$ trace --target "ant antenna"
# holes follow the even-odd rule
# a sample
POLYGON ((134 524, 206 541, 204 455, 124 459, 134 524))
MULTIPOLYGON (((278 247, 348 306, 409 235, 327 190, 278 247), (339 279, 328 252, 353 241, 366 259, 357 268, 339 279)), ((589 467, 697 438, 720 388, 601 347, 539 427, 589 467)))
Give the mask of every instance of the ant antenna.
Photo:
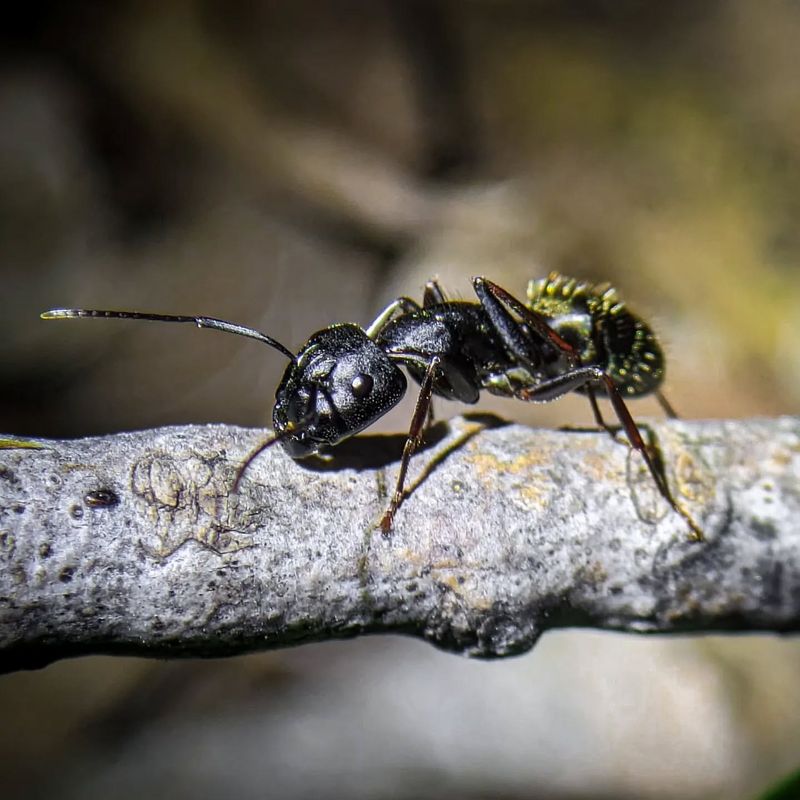
POLYGON ((288 421, 283 431, 276 432, 249 453, 237 471, 232 488, 233 494, 237 493, 242 478, 252 462, 262 453, 277 443, 303 432, 317 419, 316 403, 318 392, 317 386, 312 384, 307 410, 301 419, 296 422, 288 421))
POLYGON ((280 433, 275 433, 264 441, 256 448, 248 454, 246 458, 237 471, 231 490, 233 494, 237 493, 242 479, 250 464, 262 453, 277 443, 291 436, 298 431, 295 427, 291 426, 280 433))
POLYGON ((193 323, 200 328, 207 328, 240 335, 260 341, 274 348, 294 362, 296 358, 292 352, 278 341, 254 329, 211 317, 166 315, 128 311, 96 310, 88 309, 54 309, 45 312, 40 315, 44 320, 55 319, 95 318, 146 320, 172 322, 193 323))

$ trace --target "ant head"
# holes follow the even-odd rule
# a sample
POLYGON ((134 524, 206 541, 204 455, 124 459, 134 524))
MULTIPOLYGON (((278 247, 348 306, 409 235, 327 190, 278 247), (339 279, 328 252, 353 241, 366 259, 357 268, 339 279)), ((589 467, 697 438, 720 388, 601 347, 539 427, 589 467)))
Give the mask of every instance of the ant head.
POLYGON ((332 446, 367 427, 397 404, 405 393, 407 382, 402 372, 359 326, 352 324, 333 325, 313 335, 287 368, 276 392, 276 402, 273 413, 273 422, 276 434, 288 433, 280 438, 288 452, 294 459, 312 455, 325 446, 332 446))

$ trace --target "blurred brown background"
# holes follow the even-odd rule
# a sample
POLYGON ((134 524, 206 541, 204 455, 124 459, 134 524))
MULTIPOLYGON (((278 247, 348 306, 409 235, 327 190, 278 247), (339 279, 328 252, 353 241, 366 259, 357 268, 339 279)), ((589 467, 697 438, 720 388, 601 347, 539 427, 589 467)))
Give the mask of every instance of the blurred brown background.
MULTIPOLYGON (((469 275, 484 274, 522 296, 527 280, 553 270, 610 282, 661 332, 669 357, 667 395, 685 417, 729 417, 796 413, 800 402, 800 5, 789 1, 540 0, 252 0, 245 2, 170 0, 166 2, 20 4, 0 31, 0 263, 5 301, 0 326, 0 426, 15 434, 76 436, 190 421, 266 425, 284 359, 255 343, 180 326, 93 322, 44 324, 37 313, 53 306, 92 306, 213 315, 257 327, 296 349, 312 332, 334 321, 368 322, 397 294, 419 295, 425 280, 436 274, 452 295, 469 297, 469 275)), ((85 659, 0 679, 0 784, 6 797, 337 798, 747 798, 800 764, 800 647, 772 638, 636 639, 585 632, 549 634, 529 656, 494 664, 469 663, 408 640, 386 638, 308 647, 221 662, 156 663, 119 659, 85 659)), ((590 423, 586 399, 569 398, 544 407, 489 400, 482 407, 536 426, 590 423)), ((381 423, 394 432, 407 429, 411 398, 381 423)), ((637 415, 659 414, 654 401, 636 404, 637 415)), ((438 417, 458 411, 440 402, 438 417)))

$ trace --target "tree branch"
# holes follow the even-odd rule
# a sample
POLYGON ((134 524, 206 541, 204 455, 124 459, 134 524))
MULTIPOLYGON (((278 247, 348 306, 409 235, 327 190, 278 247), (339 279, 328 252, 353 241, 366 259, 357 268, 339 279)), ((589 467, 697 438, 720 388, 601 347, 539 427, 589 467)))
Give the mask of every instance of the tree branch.
POLYGON ((390 539, 375 530, 396 476, 402 437, 360 436, 336 448, 334 462, 296 463, 275 447, 251 466, 237 494, 229 493, 238 465, 264 432, 221 426, 178 427, 73 441, 42 441, 37 449, 6 438, 0 457, 0 670, 37 667, 67 655, 121 653, 160 657, 214 656, 373 632, 400 632, 422 637, 444 648, 474 656, 495 657, 527 651, 547 627, 582 625, 641 632, 736 630, 798 631, 800 625, 800 419, 703 422, 670 421, 652 426, 676 500, 703 527, 705 541, 693 541, 686 520, 666 506, 638 455, 601 432, 539 431, 474 416, 432 428, 430 444, 412 460, 410 495, 400 509, 390 539))

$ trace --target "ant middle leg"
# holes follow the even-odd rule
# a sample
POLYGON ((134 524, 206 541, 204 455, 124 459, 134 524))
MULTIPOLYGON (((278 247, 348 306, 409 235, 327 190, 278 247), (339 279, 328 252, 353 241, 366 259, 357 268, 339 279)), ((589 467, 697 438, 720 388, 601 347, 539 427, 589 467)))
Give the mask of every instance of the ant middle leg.
POLYGON ((427 308, 447 302, 444 292, 436 279, 432 279, 426 283, 423 295, 423 308, 427 308))
POLYGON ((439 283, 435 279, 427 282, 424 289, 422 306, 410 297, 403 296, 395 299, 384 308, 375 319, 365 330, 369 339, 375 339, 389 322, 398 314, 412 313, 428 307, 446 302, 446 297, 439 283))

